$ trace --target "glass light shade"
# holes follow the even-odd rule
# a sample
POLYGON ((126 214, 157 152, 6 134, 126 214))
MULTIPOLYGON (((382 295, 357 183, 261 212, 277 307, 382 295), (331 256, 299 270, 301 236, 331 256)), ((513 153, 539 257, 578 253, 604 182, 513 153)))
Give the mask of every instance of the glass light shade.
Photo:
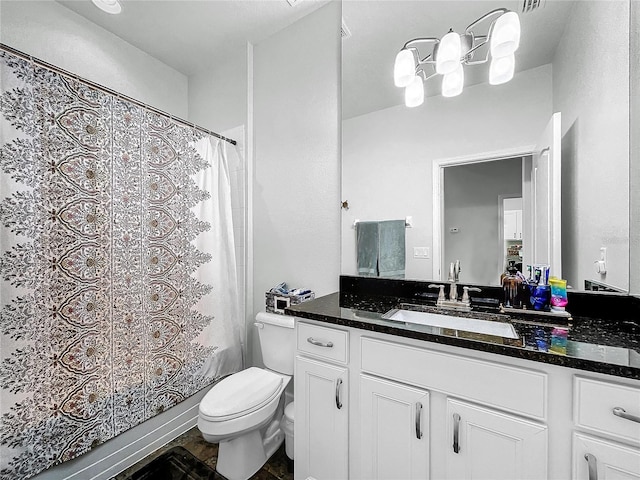
POLYGON ((118 0, 92 0, 95 6, 108 13, 113 14, 118 14, 122 12, 122 8, 118 0))
POLYGON ((464 78, 464 70, 462 64, 459 64, 457 69, 450 73, 443 76, 442 85, 442 96, 447 97, 453 97, 458 95, 463 92, 464 78))
POLYGON ((490 66, 489 77, 489 83, 492 85, 497 85, 505 83, 512 79, 514 75, 515 62, 515 58, 514 54, 496 58, 492 58, 490 66))
POLYGON ((405 105, 408 107, 416 107, 420 105, 424 102, 424 87, 422 78, 418 76, 414 76, 414 77, 410 84, 406 87, 405 92, 405 105))
POLYGON ((461 42, 460 35, 454 32, 450 32, 444 35, 437 46, 437 52, 435 56, 436 66, 436 72, 439 74, 445 75, 455 71, 460 64, 462 53, 461 42))
POLYGON ((490 44, 490 50, 492 58, 498 58, 511 55, 518 49, 520 40, 521 29, 518 14, 512 11, 509 11, 498 18, 495 22, 491 33, 490 44))
POLYGON ((415 76, 415 60, 413 51, 407 49, 403 49, 396 56, 394 67, 394 82, 397 87, 407 87, 413 80, 415 76))

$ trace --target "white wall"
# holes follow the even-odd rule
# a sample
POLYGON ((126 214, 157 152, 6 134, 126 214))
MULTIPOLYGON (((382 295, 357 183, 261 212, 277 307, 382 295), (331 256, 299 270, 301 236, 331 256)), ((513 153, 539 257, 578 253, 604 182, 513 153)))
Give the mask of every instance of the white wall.
POLYGON ((563 276, 577 289, 584 289, 584 279, 593 279, 624 288, 629 286, 629 33, 629 1, 578 1, 573 10, 553 62, 553 110, 562 112, 562 244, 563 276), (594 262, 599 259, 599 249, 603 246, 607 248, 607 274, 602 276, 595 273, 594 262), (594 35, 593 25, 597 25, 598 34, 594 35))
MULTIPOLYGON (((331 2, 254 47, 254 156, 253 223, 254 313, 265 309, 265 290, 283 281, 294 287, 308 287, 321 296, 338 290, 340 269, 340 172, 339 115, 340 53, 340 2, 331 2)), ((259 354, 256 350, 254 363, 259 363, 259 354)))
POLYGON ((244 49, 236 51, 232 57, 227 58, 213 67, 190 76, 188 80, 188 90, 189 120, 199 125, 216 132, 223 132, 236 127, 247 125, 247 104, 248 72, 247 45, 244 49))
POLYGON ((485 84, 469 87, 456 98, 428 97, 422 106, 412 109, 400 105, 343 121, 342 184, 342 198, 349 201, 349 210, 342 212, 342 273, 356 274, 355 231, 352 226, 354 220, 380 220, 413 217, 414 227, 406 230, 407 258, 406 278, 432 279, 432 259, 416 259, 412 258, 414 246, 428 246, 432 257, 432 164, 433 160, 466 156, 523 146, 534 146, 552 113, 551 98, 551 66, 547 65, 518 74, 510 83, 496 87, 485 84))
POLYGON ((187 93, 188 81, 184 75, 58 3, 53 1, 13 1, 1 0, 0 5, 0 42, 32 56, 178 117, 186 119, 188 111, 187 93))
POLYGON ((498 238, 502 238, 499 230, 499 195, 522 195, 522 158, 517 158, 444 168, 444 220, 443 243, 444 249, 443 260, 445 266, 456 260, 461 260, 460 282, 473 283, 484 285, 498 284, 505 265, 504 248, 499 249, 498 238), (449 232, 453 226, 459 230, 455 233, 449 232))

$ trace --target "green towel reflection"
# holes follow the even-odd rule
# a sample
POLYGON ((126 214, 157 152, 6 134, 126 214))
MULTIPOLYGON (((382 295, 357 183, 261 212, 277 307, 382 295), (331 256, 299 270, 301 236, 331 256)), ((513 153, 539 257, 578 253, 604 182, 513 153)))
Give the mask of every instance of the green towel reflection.
POLYGON ((404 278, 405 272, 405 235, 406 229, 404 220, 391 220, 376 222, 358 222, 356 226, 357 244, 357 258, 358 274, 362 276, 374 276, 398 278, 404 278))

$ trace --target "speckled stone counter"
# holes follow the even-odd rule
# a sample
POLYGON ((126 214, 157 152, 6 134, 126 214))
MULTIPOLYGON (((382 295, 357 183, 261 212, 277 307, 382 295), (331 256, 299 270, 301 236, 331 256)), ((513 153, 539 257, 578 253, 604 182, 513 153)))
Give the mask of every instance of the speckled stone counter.
MULTIPOLYGON (((526 315, 502 315, 493 304, 491 296, 476 299, 477 315, 487 319, 511 322, 520 338, 516 340, 456 330, 399 322, 383 318, 384 313, 399 307, 457 315, 453 312, 434 309, 432 298, 426 295, 416 295, 405 289, 392 295, 382 295, 378 292, 362 291, 345 284, 345 279, 341 277, 341 291, 315 299, 286 309, 286 314, 332 324, 433 342, 595 372, 640 380, 640 333, 636 319, 636 298, 630 296, 632 304, 624 306, 618 305, 606 318, 587 316, 582 313, 585 309, 603 314, 602 303, 613 303, 616 298, 589 294, 585 300, 574 296, 575 308, 581 315, 573 314, 570 322, 565 318, 532 318, 526 315), (568 332, 566 355, 545 351, 544 342, 542 348, 533 339, 546 336, 548 342, 553 328, 567 328, 568 332)), ((484 295, 495 293, 485 291, 484 295)))

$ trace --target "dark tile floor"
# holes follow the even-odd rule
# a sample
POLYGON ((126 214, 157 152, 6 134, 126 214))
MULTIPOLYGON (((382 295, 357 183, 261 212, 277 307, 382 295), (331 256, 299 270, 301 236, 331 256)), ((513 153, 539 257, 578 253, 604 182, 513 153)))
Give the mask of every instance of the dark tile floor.
MULTIPOLYGON (((135 472, 140 469, 159 456, 175 446, 182 446, 197 458, 214 469, 217 462, 218 444, 212 444, 205 442, 198 428, 194 427, 143 459, 131 467, 112 478, 112 480, 125 480, 135 472)), ((252 480, 293 480, 293 472, 291 463, 285 453, 283 444, 261 469, 252 478, 252 480)))

